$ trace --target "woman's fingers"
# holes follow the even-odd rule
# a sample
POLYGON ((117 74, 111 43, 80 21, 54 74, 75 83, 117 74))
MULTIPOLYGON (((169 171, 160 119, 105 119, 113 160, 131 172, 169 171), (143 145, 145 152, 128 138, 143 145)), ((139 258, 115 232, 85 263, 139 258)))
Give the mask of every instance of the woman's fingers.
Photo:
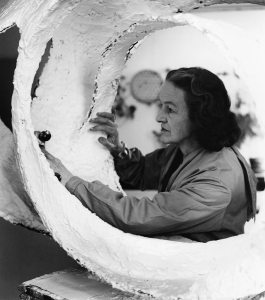
POLYGON ((113 122, 115 121, 115 115, 113 113, 103 112, 99 112, 98 111, 97 116, 100 117, 106 118, 113 122))
POLYGON ((112 154, 115 153, 119 153, 123 148, 119 141, 119 136, 117 126, 114 122, 115 122, 115 116, 113 113, 103 112, 97 112, 97 117, 90 119, 90 122, 95 124, 96 125, 88 130, 93 131, 99 131, 103 132, 107 135, 107 139, 106 137, 100 137, 98 140, 101 144, 107 148, 112 154))
POLYGON ((107 125, 97 125, 95 126, 91 128, 90 127, 90 131, 101 131, 107 134, 108 135, 113 136, 117 136, 117 130, 115 126, 115 128, 107 125))
POLYGON ((115 137, 118 136, 117 126, 114 122, 115 117, 112 113, 104 112, 99 112, 98 114, 97 112, 97 117, 90 119, 90 123, 94 123, 96 125, 93 127, 89 129, 92 131, 102 131, 108 135, 115 136, 115 137))
POLYGON ((97 140, 110 151, 113 150, 116 146, 112 143, 106 138, 102 137, 101 137, 97 140))
POLYGON ((58 159, 55 157, 44 148, 43 147, 42 151, 47 159, 53 161, 54 161, 58 159))
POLYGON ((114 122, 107 118, 103 117, 98 117, 90 119, 90 123, 101 124, 111 126, 117 128, 117 126, 114 122))
POLYGON ((101 136, 98 140, 99 142, 109 150, 111 154, 116 155, 117 155, 123 151, 124 149, 123 145, 119 145, 111 142, 112 141, 108 138, 109 139, 102 137, 101 136))
POLYGON ((57 158, 50 153, 43 147, 41 149, 44 154, 46 158, 49 162, 51 164, 54 166, 56 165, 60 165, 61 163, 60 159, 57 158))
POLYGON ((46 147, 42 147, 40 148, 43 153, 47 159, 49 159, 53 156, 44 148, 46 147))

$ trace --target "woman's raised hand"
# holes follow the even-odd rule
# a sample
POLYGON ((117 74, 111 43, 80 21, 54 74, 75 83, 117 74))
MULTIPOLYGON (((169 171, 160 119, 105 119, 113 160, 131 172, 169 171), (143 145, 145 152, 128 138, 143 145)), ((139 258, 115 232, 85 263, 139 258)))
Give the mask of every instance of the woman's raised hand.
POLYGON ((99 137, 98 141, 103 145, 110 151, 112 155, 116 155, 123 151, 124 150, 124 146, 119 140, 119 134, 117 129, 117 125, 115 123, 115 115, 111 113, 105 112, 97 112, 97 117, 90 119, 90 122, 96 124, 94 127, 90 128, 90 131, 99 131, 104 132, 107 136, 107 138, 103 137, 99 137))
POLYGON ((54 156, 50 153, 43 147, 41 147, 41 149, 49 163, 51 168, 54 172, 60 176, 60 179, 58 178, 61 182, 64 186, 70 178, 73 177, 73 174, 65 167, 61 161, 61 160, 54 156))

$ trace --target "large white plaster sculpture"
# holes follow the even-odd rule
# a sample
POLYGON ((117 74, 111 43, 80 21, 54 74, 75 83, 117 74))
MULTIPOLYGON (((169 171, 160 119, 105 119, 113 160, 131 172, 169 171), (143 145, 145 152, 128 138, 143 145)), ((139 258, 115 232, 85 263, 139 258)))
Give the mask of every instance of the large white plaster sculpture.
MULTIPOLYGON (((125 233, 107 224, 83 207, 80 202, 60 184, 40 150, 33 130, 51 130, 53 139, 47 144, 47 149, 60 158, 73 173, 87 180, 100 180, 114 189, 122 191, 115 173, 111 156, 97 141, 98 134, 88 132, 88 119, 98 111, 110 110, 115 96, 118 79, 126 61, 132 53, 134 44, 154 31, 180 25, 191 25, 205 34, 225 52, 240 75, 248 85, 254 99, 265 97, 265 91, 259 88, 263 86, 262 72, 265 68, 262 47, 255 39, 251 40, 253 51, 250 56, 243 47, 251 39, 231 26, 201 19, 192 15, 180 14, 195 8, 218 3, 240 3, 245 1, 191 0, 168 1, 160 0, 96 0, 10 0, 0 7, 0 30, 4 30, 15 24, 19 27, 21 35, 17 65, 14 78, 14 91, 12 100, 13 136, 1 122, 0 191, 0 214, 7 220, 40 230, 48 231, 63 248, 82 265, 96 273, 102 279, 123 290, 143 295, 147 294, 162 299, 234 299, 259 294, 265 290, 265 214, 261 211, 255 225, 246 234, 216 242, 202 243, 187 243, 147 238, 125 233), (52 38, 53 43, 49 59, 41 76, 35 99, 31 99, 30 92, 34 76, 47 43, 52 38), (260 75, 255 71, 259 63, 260 75)), ((262 111, 257 107, 255 112, 262 123, 262 111)), ((265 1, 257 0, 248 2, 265 5, 265 1)))

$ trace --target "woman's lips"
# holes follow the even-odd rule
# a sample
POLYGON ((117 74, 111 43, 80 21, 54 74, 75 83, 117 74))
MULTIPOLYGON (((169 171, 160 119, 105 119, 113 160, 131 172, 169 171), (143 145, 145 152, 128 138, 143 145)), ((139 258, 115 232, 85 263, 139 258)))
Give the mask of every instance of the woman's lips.
POLYGON ((161 132, 168 132, 168 130, 162 127, 161 128, 161 132))

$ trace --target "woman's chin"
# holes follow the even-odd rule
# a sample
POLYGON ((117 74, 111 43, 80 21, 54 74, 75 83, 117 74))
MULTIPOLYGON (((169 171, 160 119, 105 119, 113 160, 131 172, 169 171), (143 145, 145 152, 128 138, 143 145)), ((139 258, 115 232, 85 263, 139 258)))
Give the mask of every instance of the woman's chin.
POLYGON ((170 144, 171 142, 170 137, 165 134, 167 133, 162 133, 160 137, 160 142, 164 144, 170 144))

